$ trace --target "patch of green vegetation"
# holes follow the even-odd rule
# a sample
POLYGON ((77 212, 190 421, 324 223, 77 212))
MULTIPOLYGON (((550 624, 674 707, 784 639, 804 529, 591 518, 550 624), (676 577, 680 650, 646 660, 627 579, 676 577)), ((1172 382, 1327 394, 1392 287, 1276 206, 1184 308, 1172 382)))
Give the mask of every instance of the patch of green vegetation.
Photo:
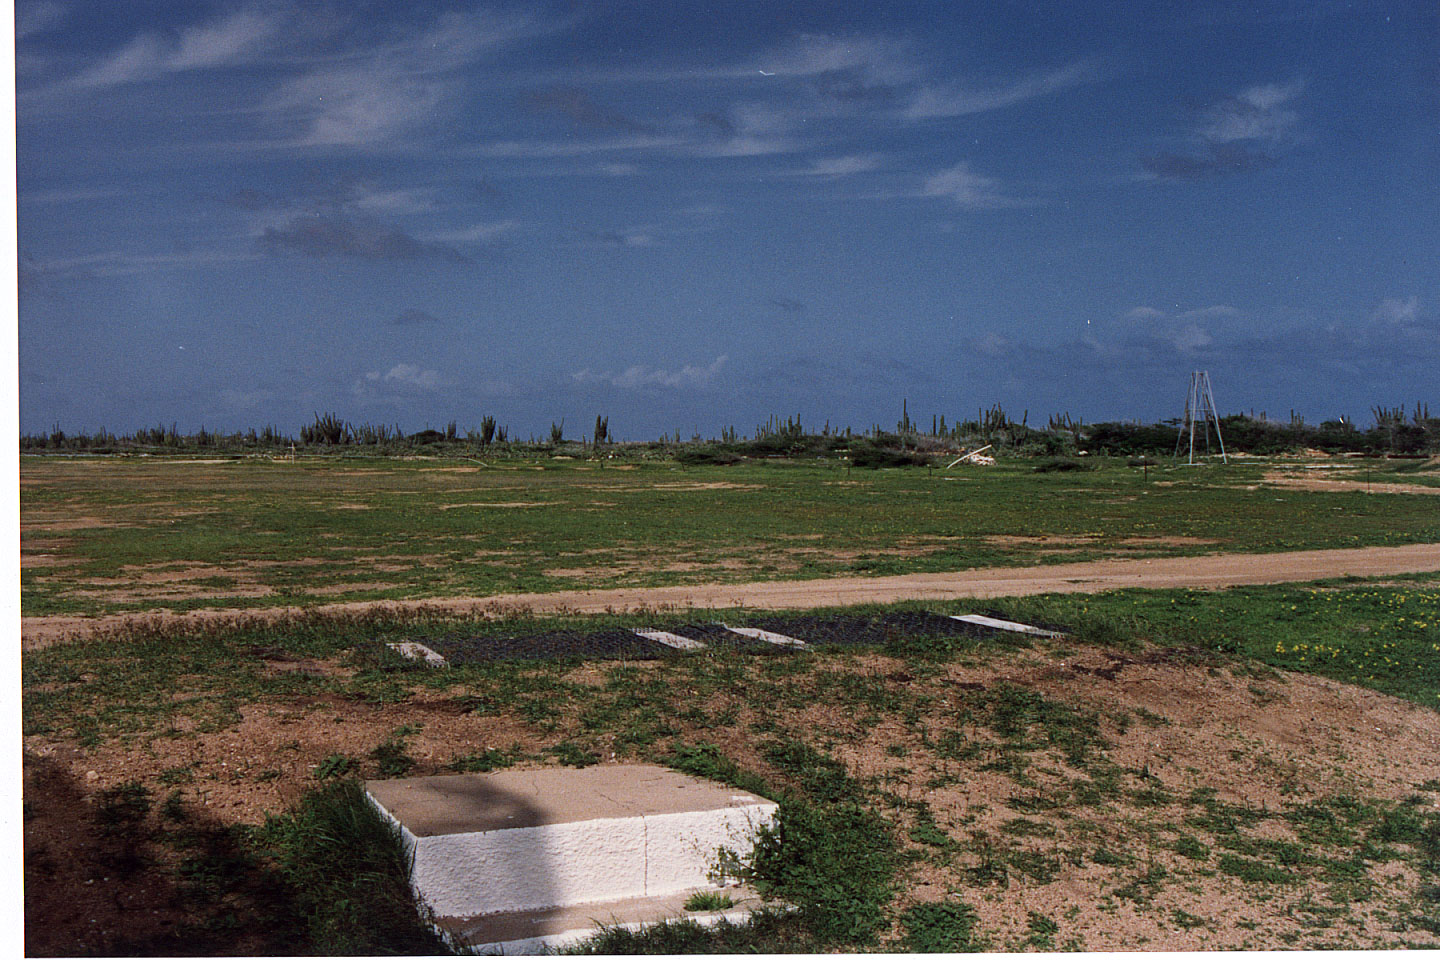
POLYGON ((734 906, 734 901, 728 894, 718 891, 703 890, 691 894, 684 902, 683 909, 692 912, 704 912, 724 910, 729 909, 734 906))
POLYGON ((1221 872, 1236 877, 1248 883, 1286 884, 1296 882, 1300 879, 1294 872, 1259 861, 1230 854, 1222 854, 1218 860, 1218 867, 1221 872))
POLYGON ((296 914, 304 920, 309 941, 322 953, 358 955, 395 954, 450 954, 448 948, 421 920, 409 887, 410 862, 397 828, 383 818, 368 801, 358 781, 342 779, 308 793, 291 813, 268 818, 259 835, 274 853, 280 873, 292 895, 296 914))
POLYGON ((560 952, 572 955, 655 955, 674 956, 714 954, 731 955, 758 953, 818 953, 824 947, 813 938, 800 918, 787 911, 763 908, 754 912, 742 924, 724 920, 702 926, 689 918, 650 925, 635 932, 618 926, 604 928, 599 935, 560 952))
POLYGON ((600 762, 600 756, 592 750, 588 749, 573 741, 566 741, 551 747, 547 748, 545 752, 556 757, 562 765, 582 768, 596 764, 600 762))
POLYGON ((1182 834, 1171 844, 1171 848, 1177 853, 1188 858, 1201 861, 1208 860, 1210 853, 1210 847, 1193 836, 1182 834))
POLYGON ((345 777, 353 771, 356 765, 353 758, 343 753, 332 753, 323 758, 315 768, 313 772, 314 779, 327 780, 345 777))
POLYGON ((900 925, 905 932, 900 944, 905 951, 917 953, 949 953, 976 952, 984 949, 984 942, 976 937, 975 930, 978 918, 973 908, 963 902, 947 901, 916 904, 906 909, 899 918, 900 925))
MULTIPOLYGON (((604 461, 554 461, 547 454, 477 467, 467 462, 410 461, 356 457, 277 464, 255 459, 221 465, 178 464, 161 458, 85 461, 25 459, 21 507, 24 518, 49 513, 96 519, 93 527, 68 531, 56 556, 72 566, 22 571, 22 609, 26 615, 141 611, 155 603, 100 589, 90 581, 145 578, 133 571, 190 566, 215 597, 166 598, 171 609, 312 606, 334 598, 317 590, 343 588, 347 600, 477 595, 589 587, 824 577, 862 569, 878 573, 931 572, 1059 560, 1044 538, 1084 535, 1092 547, 1065 560, 1104 555, 1185 555, 1213 549, 1256 551, 1428 542, 1440 539, 1440 523, 1427 497, 1290 490, 1282 501, 1254 487, 1265 467, 1239 463, 1200 472, 1162 466, 1168 485, 1150 484, 1121 460, 1088 457, 1089 471, 1035 474, 1033 460, 1004 461, 954 484, 920 470, 847 471, 844 462, 752 460, 728 466, 686 466, 676 483, 677 464, 636 457, 626 472, 604 469, 604 461), (757 546, 819 534, 827 549, 819 555, 757 546), (177 516, 169 506, 181 494, 202 509, 177 516), (694 543, 705 542, 716 563, 695 565, 694 543), (359 557, 386 557, 384 583, 359 557), (887 553, 898 537, 918 547, 903 557, 887 553), (594 509, 597 499, 618 503, 621 509, 594 509), (1120 546, 1138 533, 1153 542, 1120 546), (997 548, 994 537, 1026 538, 997 548), (557 560, 578 572, 556 573, 557 560)), ((1386 474, 1393 481, 1424 483, 1424 476, 1386 474)))
POLYGON ((928 804, 922 805, 917 812, 915 825, 909 830, 908 835, 913 841, 943 850, 951 850, 957 846, 956 841, 942 830, 935 821, 928 804))
POLYGON ((518 745, 514 745, 510 748, 502 751, 496 748, 487 748, 477 753, 470 753, 456 758, 447 764, 447 768, 458 773, 484 773, 512 766, 524 755, 518 745))
POLYGON ((370 752, 370 759, 376 763, 379 776, 385 778, 397 778, 405 776, 415 764, 415 760, 406 753, 406 739, 418 732, 418 728, 411 725, 403 725, 395 730, 370 752))
POLYGON ((1115 896, 1139 904, 1148 904, 1160 890, 1162 882, 1169 875, 1165 868, 1157 864, 1151 864, 1145 871, 1131 878, 1130 882, 1116 888, 1112 891, 1115 896))
POLYGON ((761 828, 748 878, 763 892, 794 904, 798 914, 820 943, 865 945, 874 942, 885 922, 884 909, 893 894, 894 875, 898 860, 891 826, 880 814, 854 801, 845 801, 823 805, 804 800, 790 800, 781 803, 774 827, 761 828))
MULTIPOLYGON (((1423 585, 1372 585, 1362 581, 1332 581, 1319 584, 1240 587, 1219 591, 1180 590, 1118 591, 1091 596, 1060 595, 1041 598, 1003 598, 992 602, 1008 616, 1026 622, 1041 620, 1066 624, 1078 639, 1123 648, 1136 637, 1189 654, 1223 658, 1234 666, 1255 665, 1317 675, 1377 690, 1440 710, 1440 590, 1423 585)), ((1255 684, 1252 691, 1260 701, 1271 702, 1284 694, 1282 690, 1255 684)))

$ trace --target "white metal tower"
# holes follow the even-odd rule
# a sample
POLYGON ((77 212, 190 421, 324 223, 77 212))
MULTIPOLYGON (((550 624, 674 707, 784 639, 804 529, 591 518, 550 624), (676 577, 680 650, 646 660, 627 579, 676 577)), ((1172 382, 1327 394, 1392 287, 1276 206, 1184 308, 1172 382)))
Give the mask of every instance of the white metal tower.
POLYGON ((1218 414, 1215 407, 1208 371, 1195 371, 1191 375, 1184 416, 1177 439, 1175 454, 1177 458, 1188 428, 1189 440, 1189 464, 1194 465, 1196 419, 1201 420, 1207 456, 1210 450, 1209 427, 1213 423, 1223 462, 1228 463, 1221 435, 1218 414))

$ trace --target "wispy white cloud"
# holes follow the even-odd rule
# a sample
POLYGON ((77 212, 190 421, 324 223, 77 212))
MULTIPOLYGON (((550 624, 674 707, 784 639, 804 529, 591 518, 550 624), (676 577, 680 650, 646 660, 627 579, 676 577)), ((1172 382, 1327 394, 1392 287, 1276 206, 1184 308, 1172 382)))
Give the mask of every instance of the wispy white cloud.
POLYGON ((34 35, 42 33, 60 25, 67 17, 67 12, 64 6, 57 2, 45 2, 15 4, 15 40, 22 40, 34 35))
POLYGON ((1403 299, 1395 298, 1387 298, 1380 303, 1374 311, 1373 318, 1384 323, 1398 325, 1406 325, 1413 324, 1419 317, 1421 311, 1418 296, 1411 296, 1403 299))
POLYGON ((587 368, 572 375, 572 380, 578 384, 600 384, 628 390, 647 388, 690 389, 705 387, 715 380, 728 359, 728 355, 720 355, 708 366, 686 365, 677 371, 669 371, 642 365, 634 365, 619 373, 608 372, 600 373, 587 368))
POLYGON ((471 259, 448 244, 420 239, 397 225, 363 217, 353 217, 337 212, 320 212, 298 215, 279 225, 265 227, 257 238, 260 249, 273 254, 321 258, 336 257, 383 261, 429 260, 453 263, 468 263, 471 259))
POLYGON ((640 174, 640 168, 637 164, 625 162, 601 163, 597 168, 598 172, 608 177, 625 177, 634 176, 640 174))
POLYGON ((1299 114, 1285 105, 1303 93, 1304 85, 1298 81, 1286 85, 1268 84, 1251 87, 1235 97, 1226 98, 1210 108, 1205 122, 1199 132, 1200 137, 1209 143, 1229 143, 1245 141, 1269 144, 1283 143, 1292 136, 1299 122, 1299 114))
POLYGON ((1237 95, 1222 99, 1207 108, 1200 123, 1189 135, 1194 146, 1180 152, 1166 151, 1146 158, 1142 163, 1146 178, 1176 181, 1199 180, 1225 174, 1243 173, 1272 166, 1281 152, 1301 139, 1301 119, 1299 113, 1289 105, 1303 93, 1304 83, 1297 81, 1287 84, 1264 84, 1251 87, 1237 95))
POLYGON ((241 10, 214 21, 180 30, 177 35, 167 36, 151 32, 138 35, 123 47, 77 75, 72 82, 79 87, 100 88, 153 79, 168 73, 235 65, 252 59, 261 51, 269 47, 279 34, 284 16, 271 12, 263 13, 253 10, 241 10))
POLYGON ((605 245, 627 249, 642 249, 656 246, 659 242, 654 227, 646 225, 617 231, 604 231, 598 232, 593 235, 596 240, 605 245))
POLYGON ((384 383, 393 383, 411 386, 432 391, 442 383, 439 373, 432 369, 422 369, 419 365, 408 363, 398 363, 382 375, 373 372, 367 375, 367 379, 384 383))
POLYGON ((903 113, 908 119, 920 119, 954 117, 992 111, 1103 79, 1106 74, 1095 61, 1083 60, 1053 70, 1030 74, 1007 84, 982 88, 953 84, 925 85, 916 93, 903 113))
POLYGON ((459 155, 499 159, 558 159, 608 153, 654 150, 666 150, 685 146, 689 142, 685 137, 672 136, 639 136, 575 142, 567 141, 529 141, 507 140, 472 145, 455 151, 459 155))
POLYGON ((473 243, 490 244, 497 243, 520 229, 520 223, 514 219, 493 222, 477 223, 462 229, 427 234, 427 239, 442 243, 473 243))
POLYGON ((963 208, 972 209, 992 209, 1033 205, 1038 201, 1010 196, 997 179, 975 173, 963 162, 926 178, 918 195, 924 197, 944 198, 963 208))
POLYGON ((383 400, 431 392, 445 384, 444 379, 437 370, 424 368, 415 363, 399 362, 384 371, 376 370, 367 372, 352 382, 351 392, 359 400, 383 400))
POLYGON ((289 79, 270 95, 262 109, 273 121, 296 132, 295 143, 309 146, 355 147, 389 143, 435 119, 440 109, 454 99, 461 88, 458 72, 491 52, 552 29, 556 26, 523 14, 468 10, 444 15, 423 26, 376 44, 362 45, 329 62, 289 79))
POLYGON ((210 266, 224 266, 258 259, 256 252, 233 249, 205 249, 163 253, 143 253, 127 250, 118 250, 38 261, 31 259, 25 261, 26 271, 22 271, 22 283, 27 272, 34 278, 48 278, 78 275, 104 277, 121 277, 168 270, 190 270, 210 266))
MULTIPOLYGON (((1187 355, 1215 344, 1215 328, 1217 324, 1222 326, 1228 321, 1243 320, 1242 312, 1231 306, 1222 304, 1184 310, 1174 313, 1144 305, 1133 308, 1121 315, 1123 324, 1118 333, 1127 338, 1139 337, 1167 344, 1177 352, 1187 355)), ((1091 331, 1091 344, 1099 346, 1098 332, 1091 331)))
POLYGON ((690 154, 710 158, 751 157, 793 152, 801 149, 801 142, 791 134, 796 119, 792 110, 775 104, 761 103, 746 103, 733 106, 725 114, 708 114, 700 118, 700 132, 707 135, 689 147, 690 154))
POLYGON ((799 171, 799 175, 826 178, 836 178, 870 172, 879 169, 883 157, 876 153, 868 153, 815 159, 808 169, 799 171))

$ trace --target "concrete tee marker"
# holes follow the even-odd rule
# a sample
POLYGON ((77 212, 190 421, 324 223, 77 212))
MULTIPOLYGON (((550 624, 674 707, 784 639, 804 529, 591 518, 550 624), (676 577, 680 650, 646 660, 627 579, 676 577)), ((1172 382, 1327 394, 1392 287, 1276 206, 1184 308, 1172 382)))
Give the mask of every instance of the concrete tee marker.
POLYGON ((656 630, 644 630, 636 629, 632 630, 637 636, 657 642, 676 649, 693 651, 706 649, 706 644, 700 641, 674 633, 656 630))
POLYGON ((759 796, 652 765, 605 764, 581 769, 551 768, 366 782, 366 789, 374 805, 397 826, 414 859, 411 886, 443 930, 473 946, 503 947, 508 953, 536 945, 549 945, 597 932, 587 918, 609 918, 613 923, 656 919, 676 913, 675 896, 691 891, 717 888, 710 878, 722 846, 742 855, 749 852, 761 827, 773 822, 778 805, 759 796), (563 914, 574 917, 579 930, 556 930, 554 921, 563 914))
POLYGON ((951 619, 991 628, 1051 638, 1061 638, 1064 634, 1016 622, 993 618, 976 614, 969 615, 951 615, 951 619))

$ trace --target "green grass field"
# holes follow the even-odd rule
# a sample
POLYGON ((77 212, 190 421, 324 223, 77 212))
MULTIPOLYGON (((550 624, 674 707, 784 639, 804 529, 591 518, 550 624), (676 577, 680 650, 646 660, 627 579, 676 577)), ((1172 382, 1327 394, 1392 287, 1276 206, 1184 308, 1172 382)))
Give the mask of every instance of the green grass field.
MULTIPOLYGON (((694 614, 527 617, 498 622, 410 610, 227 623, 138 620, 86 639, 25 652, 22 667, 27 922, 56 933, 55 953, 426 953, 443 949, 413 917, 401 856, 354 789, 356 778, 476 772, 514 765, 650 760, 779 798, 783 827, 745 867, 752 882, 800 908, 708 932, 683 924, 641 935, 612 932, 597 952, 1398 948, 1440 944, 1440 773, 1413 742, 1440 711, 1440 588, 1430 575, 1199 591, 1128 591, 902 604, 952 614, 987 606, 1017 620, 1065 627, 1069 640, 896 638, 878 647, 760 656, 715 651, 640 663, 507 662, 427 669, 390 652, 383 640, 678 623, 694 614)), ((546 459, 483 466, 461 461, 188 461, 26 458, 22 464, 23 610, 28 615, 273 605, 601 586, 897 573, 1111 557, 1378 545, 1440 540, 1440 499, 1426 494, 1273 485, 1295 460, 1142 470, 1104 459, 1089 470, 1037 473, 1029 460, 955 471, 847 469, 834 463, 750 462, 723 467, 546 459)), ((1368 466, 1374 485, 1434 486, 1435 475, 1413 463, 1368 466)), ((1342 464, 1324 474, 1364 482, 1368 467, 1342 464)), ((758 612, 726 609, 703 616, 739 625, 758 612)))
POLYGON ((991 467, 852 469, 835 462, 752 461, 730 466, 685 467, 672 462, 541 459, 481 465, 468 460, 267 460, 65 459, 22 457, 22 611, 27 615, 303 605, 335 601, 484 595, 593 587, 878 575, 1102 558, 1398 544, 1440 540, 1440 510, 1434 497, 1392 492, 1384 485, 1432 486, 1440 480, 1412 463, 1352 465, 1325 474, 1368 479, 1388 492, 1272 487, 1263 478, 1287 461, 1135 468, 1118 459, 1092 458, 1089 470, 1037 473, 1033 461, 1018 460, 991 467))

